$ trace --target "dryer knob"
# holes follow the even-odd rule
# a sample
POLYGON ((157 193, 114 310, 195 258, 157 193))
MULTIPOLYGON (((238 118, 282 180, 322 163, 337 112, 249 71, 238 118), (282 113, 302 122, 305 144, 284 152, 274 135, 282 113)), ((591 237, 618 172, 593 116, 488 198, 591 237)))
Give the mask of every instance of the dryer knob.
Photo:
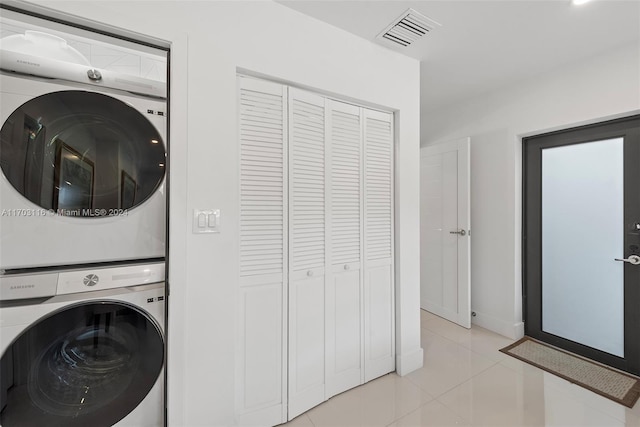
POLYGON ((90 80, 95 81, 100 81, 102 78, 102 76, 99 70, 95 69, 90 69, 87 71, 87 75, 90 80))

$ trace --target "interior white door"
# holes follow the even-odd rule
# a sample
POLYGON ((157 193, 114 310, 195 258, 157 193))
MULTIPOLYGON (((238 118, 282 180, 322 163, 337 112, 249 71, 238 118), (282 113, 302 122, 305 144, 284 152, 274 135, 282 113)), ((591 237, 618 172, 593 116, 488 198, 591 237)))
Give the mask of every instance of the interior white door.
POLYGON ((289 402, 288 417, 291 419, 324 401, 325 397, 325 245, 326 234, 325 133, 325 98, 305 91, 289 88, 289 95, 289 264, 289 402))
POLYGON ((470 254, 470 138, 461 139, 425 147, 421 151, 421 308, 467 328, 471 328, 470 254))
POLYGON ((326 399, 330 397, 356 386, 362 383, 362 342, 363 332, 361 255, 362 251, 362 169, 362 128, 361 109, 356 106, 336 101, 329 100, 327 106, 327 152, 328 156, 327 171, 327 230, 328 240, 327 263, 330 267, 327 272, 326 305, 326 399))

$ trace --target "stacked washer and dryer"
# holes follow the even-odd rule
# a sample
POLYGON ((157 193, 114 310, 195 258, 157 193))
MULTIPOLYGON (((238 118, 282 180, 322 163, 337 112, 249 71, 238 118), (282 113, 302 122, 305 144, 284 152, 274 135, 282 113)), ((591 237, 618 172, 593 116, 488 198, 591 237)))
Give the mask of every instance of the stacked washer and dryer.
POLYGON ((166 215, 165 173, 166 83, 94 68, 85 57, 56 35, 33 31, 4 37, 0 42, 0 169, 0 426, 160 426, 164 424, 165 302, 165 267, 166 215))

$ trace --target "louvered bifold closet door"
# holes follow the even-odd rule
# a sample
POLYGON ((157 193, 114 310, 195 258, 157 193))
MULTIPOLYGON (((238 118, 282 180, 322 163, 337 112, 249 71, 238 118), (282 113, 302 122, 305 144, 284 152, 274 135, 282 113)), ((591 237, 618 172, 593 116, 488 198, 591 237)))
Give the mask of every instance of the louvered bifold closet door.
POLYGON ((364 255, 364 308, 365 382, 395 370, 394 292, 393 243, 394 236, 393 227, 394 221, 393 140, 393 114, 365 109, 364 114, 364 226, 365 230, 364 255))
POLYGON ((322 402, 325 395, 325 333, 324 329, 326 209, 325 156, 325 98, 290 87, 289 94, 289 246, 289 405, 289 420, 322 402))
POLYGON ((238 76, 238 113, 240 157, 240 246, 239 261, 240 283, 238 315, 239 335, 237 342, 239 358, 236 368, 237 391, 236 396, 236 407, 241 425, 258 424, 276 425, 286 421, 286 319, 287 243, 287 133, 287 87, 274 83, 238 76))
POLYGON ((328 161, 327 168, 329 190, 327 200, 329 208, 328 225, 329 246, 325 312, 326 316, 326 392, 327 398, 363 383, 362 358, 363 354, 362 329, 363 325, 361 256, 363 251, 362 202, 362 127, 361 108, 350 104, 329 100, 327 106, 328 133, 327 138, 328 161))

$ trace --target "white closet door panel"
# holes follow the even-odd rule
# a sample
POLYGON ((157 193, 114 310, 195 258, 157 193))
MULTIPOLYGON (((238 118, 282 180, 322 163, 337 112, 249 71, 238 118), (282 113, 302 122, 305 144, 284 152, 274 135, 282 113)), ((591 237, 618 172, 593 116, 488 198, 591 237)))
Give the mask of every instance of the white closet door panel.
POLYGON ((331 229, 331 265, 359 262, 361 257, 360 249, 361 245, 361 225, 362 191, 361 174, 362 130, 361 109, 355 106, 335 101, 329 101, 330 129, 329 143, 331 152, 330 157, 330 187, 331 201, 330 205, 331 229))
POLYGON ((286 121, 287 109, 286 88, 280 85, 248 78, 238 77, 238 110, 240 173, 240 206, 239 247, 240 285, 237 311, 238 325, 236 379, 238 385, 236 395, 236 409, 241 423, 279 424, 283 422, 287 396, 286 383, 286 322, 287 242, 287 163, 286 150, 287 130, 286 121))
POLYGON ((393 137, 392 118, 389 114, 373 111, 365 110, 365 181, 366 185, 365 196, 365 209, 366 215, 365 228, 366 260, 390 259, 392 255, 393 232, 392 228, 393 206, 393 137))
POLYGON ((393 118, 391 114, 365 109, 364 138, 364 213, 364 252, 364 316, 365 320, 364 331, 365 352, 364 371, 365 382, 395 370, 394 288, 393 249, 393 205, 393 118))
POLYGON ((324 267, 325 261, 325 144, 325 101, 323 97, 290 88, 289 95, 290 114, 289 127, 289 170, 290 224, 290 263, 291 271, 301 271, 324 267))
POLYGON ((286 88, 277 84, 246 78, 239 78, 239 120, 240 156, 240 276, 244 277, 283 273, 285 249, 285 175, 286 99, 286 88))
POLYGON ((331 280, 328 284, 326 302, 327 306, 326 315, 327 338, 326 343, 327 358, 326 373, 326 398, 330 397, 361 384, 362 350, 361 340, 362 336, 361 287, 361 272, 357 270, 346 271, 342 270, 331 275, 331 280))
POLYGON ((289 286, 289 400, 288 418, 291 419, 324 401, 325 391, 325 352, 324 307, 325 291, 324 276, 299 279, 290 279, 289 286))
POLYGON ((244 287, 240 289, 239 330, 243 331, 240 341, 239 363, 242 381, 240 389, 241 407, 247 410, 257 410, 281 403, 282 395, 282 315, 283 311, 282 302, 282 283, 275 283, 260 286, 244 287))
POLYGON ((364 302, 365 312, 365 382, 371 380, 394 370, 395 366, 394 341, 395 340, 393 303, 394 299, 393 270, 391 263, 385 260, 384 262, 376 262, 366 268, 365 273, 364 302))
POLYGON ((327 147, 328 153, 327 171, 328 203, 328 244, 329 248, 327 262, 331 266, 327 274, 326 321, 326 399, 361 384, 363 377, 362 367, 363 361, 363 323, 361 261, 362 247, 362 115, 359 107, 335 101, 329 101, 327 113, 328 127, 327 147))
POLYGON ((289 88, 289 219, 289 248, 289 380, 288 418, 291 419, 324 401, 325 397, 325 313, 326 203, 325 99, 317 95, 289 88))

